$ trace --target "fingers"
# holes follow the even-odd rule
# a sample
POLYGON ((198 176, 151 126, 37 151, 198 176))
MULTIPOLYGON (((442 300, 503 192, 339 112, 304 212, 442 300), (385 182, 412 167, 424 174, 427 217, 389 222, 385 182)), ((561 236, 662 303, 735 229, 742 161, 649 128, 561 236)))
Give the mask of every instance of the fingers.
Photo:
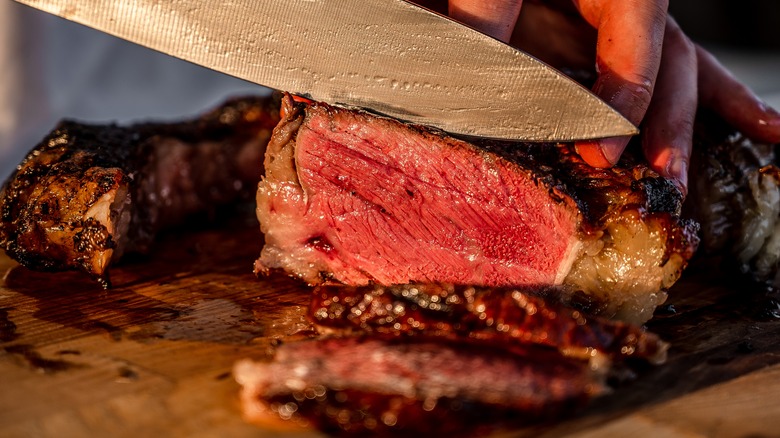
MULTIPOLYGON (((583 16, 589 23, 598 29, 597 48, 597 68, 599 76, 592 90, 637 126, 644 117, 652 97, 659 68, 667 14, 668 0, 580 0, 578 5, 583 16)), ((578 143, 577 148, 585 161, 596 167, 605 167, 615 165, 629 140, 627 136, 578 143)))
POLYGON ((496 0, 492 1, 478 0, 449 0, 449 16, 480 31, 504 42, 508 42, 511 36, 522 6, 522 0, 496 0))
POLYGON ((712 109, 737 129, 753 140, 771 143, 780 143, 780 114, 760 100, 751 90, 741 83, 729 72, 709 53, 700 47, 696 47, 699 69, 698 79, 699 93, 699 100, 702 106, 712 109))
POLYGON ((664 176, 673 180, 684 195, 687 194, 688 177, 687 173, 690 160, 694 120, 698 103, 698 65, 695 45, 686 37, 671 17, 668 20, 663 44, 664 48, 652 102, 649 107, 644 122, 642 137, 642 143, 645 155, 652 168, 664 176))

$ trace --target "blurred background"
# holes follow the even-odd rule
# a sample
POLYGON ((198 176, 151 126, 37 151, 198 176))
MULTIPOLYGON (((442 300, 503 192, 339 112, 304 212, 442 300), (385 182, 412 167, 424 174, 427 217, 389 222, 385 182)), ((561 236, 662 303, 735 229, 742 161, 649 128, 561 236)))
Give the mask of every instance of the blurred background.
MULTIPOLYGON (((267 93, 265 89, 122 41, 95 31, 6 0, 0 2, 0 132, 0 181, 5 179, 29 150, 63 117, 95 122, 150 120, 173 120, 195 115, 231 96, 250 93, 267 93)), ((773 106, 780 109, 780 0, 671 0, 670 9, 688 35, 715 53, 722 62, 773 106)))
POLYGON ((688 36, 708 49, 739 78, 776 109, 780 109, 780 0, 670 0, 669 12, 676 19, 688 36))
POLYGON ((774 0, 742 0, 738 1, 722 0, 670 0, 669 10, 685 31, 690 36, 696 41, 733 46, 746 47, 753 49, 767 49, 780 50, 780 1, 774 0))

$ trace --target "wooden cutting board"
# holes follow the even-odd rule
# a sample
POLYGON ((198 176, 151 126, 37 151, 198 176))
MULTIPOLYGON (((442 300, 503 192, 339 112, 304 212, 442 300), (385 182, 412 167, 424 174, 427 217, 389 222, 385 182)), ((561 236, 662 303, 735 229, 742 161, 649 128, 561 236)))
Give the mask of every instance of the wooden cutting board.
MULTIPOLYGON (((90 280, 77 273, 34 273, 0 255, 0 420, 0 437, 128 436, 221 437, 320 436, 317 432, 290 434, 262 429, 242 421, 237 396, 239 388, 231 376, 232 363, 241 358, 269 358, 278 340, 293 340, 313 335, 305 316, 308 290, 300 284, 281 275, 257 280, 250 270, 263 242, 255 226, 183 231, 166 235, 150 257, 137 257, 111 269, 114 288, 106 292, 90 280)), ((779 436, 780 416, 780 320, 759 313, 776 310, 769 301, 743 298, 754 291, 703 262, 689 270, 672 292, 669 307, 649 327, 673 344, 667 365, 640 370, 638 378, 593 403, 581 413, 553 425, 510 431, 501 436, 650 436, 654 437, 727 436, 779 436)))

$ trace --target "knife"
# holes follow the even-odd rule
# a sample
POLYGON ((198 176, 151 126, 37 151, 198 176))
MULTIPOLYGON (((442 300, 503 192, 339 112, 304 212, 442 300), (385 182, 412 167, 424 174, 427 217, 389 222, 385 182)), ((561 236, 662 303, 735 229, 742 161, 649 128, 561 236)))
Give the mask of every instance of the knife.
POLYGON ((255 83, 328 103, 362 108, 415 123, 431 125, 456 134, 525 141, 565 141, 637 134, 634 126, 595 95, 561 73, 525 53, 438 14, 402 0, 41 0, 16 0, 24 4, 156 50, 255 83))

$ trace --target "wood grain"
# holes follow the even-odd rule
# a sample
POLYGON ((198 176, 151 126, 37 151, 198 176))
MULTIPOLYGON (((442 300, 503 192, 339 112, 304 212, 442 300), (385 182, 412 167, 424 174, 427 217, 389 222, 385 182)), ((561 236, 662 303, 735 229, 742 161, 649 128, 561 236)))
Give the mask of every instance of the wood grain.
MULTIPOLYGON (((231 436, 280 436, 277 432, 244 423, 238 405, 238 387, 230 373, 237 358, 269 358, 276 343, 314 335, 305 317, 308 289, 281 274, 259 280, 250 271, 263 241, 254 226, 184 231, 166 235, 150 257, 137 257, 111 269, 114 289, 107 291, 76 273, 36 273, 20 267, 6 257, 0 255, 0 396, 0 437, 101 436, 231 436)), ((780 320, 768 317, 773 301, 744 298, 756 293, 704 262, 694 266, 671 292, 671 308, 653 320, 649 327, 674 344, 667 365, 640 370, 636 380, 618 387, 612 394, 595 401, 579 415, 547 426, 507 431, 506 436, 731 436, 776 436, 780 404, 780 320)), ((282 436, 311 437, 320 435, 315 431, 282 436)))

